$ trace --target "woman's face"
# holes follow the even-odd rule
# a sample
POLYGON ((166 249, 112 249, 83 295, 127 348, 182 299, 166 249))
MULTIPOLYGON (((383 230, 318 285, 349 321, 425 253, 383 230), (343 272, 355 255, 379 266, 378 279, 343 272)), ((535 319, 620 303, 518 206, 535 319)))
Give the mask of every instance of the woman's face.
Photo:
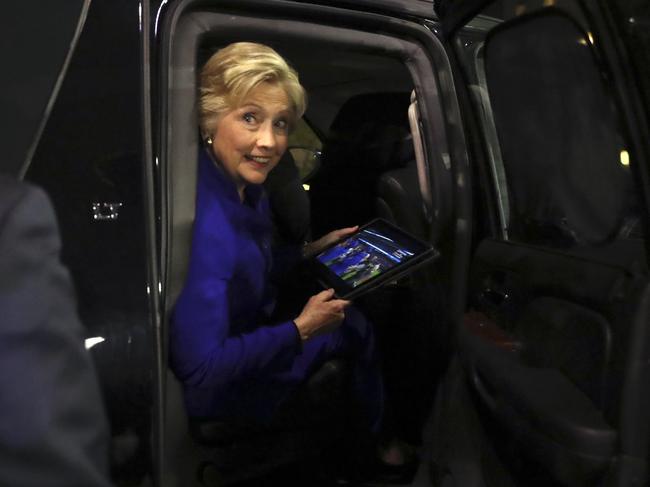
POLYGON ((279 84, 261 83, 249 93, 240 106, 222 115, 218 121, 213 136, 212 148, 216 157, 222 164, 226 172, 234 180, 241 198, 246 184, 260 184, 264 182, 268 174, 277 164, 286 149, 291 112, 288 98, 283 88, 279 84))

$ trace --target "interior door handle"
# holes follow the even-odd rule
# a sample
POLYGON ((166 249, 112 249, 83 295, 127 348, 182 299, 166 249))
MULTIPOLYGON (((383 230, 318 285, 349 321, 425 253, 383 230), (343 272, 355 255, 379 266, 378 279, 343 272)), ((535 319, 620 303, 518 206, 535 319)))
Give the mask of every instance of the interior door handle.
POLYGON ((497 403, 496 399, 492 393, 488 389, 483 380, 474 366, 472 366, 470 370, 470 379, 473 384, 476 391, 482 399, 484 404, 488 406, 491 411, 494 412, 497 410, 497 403))
POLYGON ((510 294, 506 291, 491 288, 487 288, 482 290, 480 295, 481 299, 484 303, 494 307, 500 307, 504 305, 508 302, 510 298, 510 294))

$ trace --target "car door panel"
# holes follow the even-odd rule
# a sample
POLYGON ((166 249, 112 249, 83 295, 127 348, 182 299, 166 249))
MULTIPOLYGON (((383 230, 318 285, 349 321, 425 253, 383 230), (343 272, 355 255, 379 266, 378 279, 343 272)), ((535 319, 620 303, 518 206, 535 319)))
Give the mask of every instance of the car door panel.
POLYGON ((571 484, 581 477, 592 477, 607 467, 615 447, 616 433, 590 399, 557 369, 533 367, 522 364, 518 357, 502 352, 497 352, 482 340, 469 334, 460 340, 465 355, 472 357, 471 362, 465 361, 466 369, 471 370, 470 379, 483 404, 488 407, 492 415, 504 425, 509 434, 525 447, 528 452, 555 477, 571 484))
MULTIPOLYGON (((527 445, 528 452, 556 478, 571 484, 580 479, 590 479, 606 469, 615 450, 617 438, 616 424, 619 412, 612 398, 620 395, 624 371, 624 353, 638 296, 646 283, 646 278, 631 271, 634 252, 621 253, 621 263, 606 262, 528 245, 486 239, 479 247, 474 257, 470 282, 471 302, 478 311, 467 313, 459 334, 460 354, 475 390, 481 401, 518 441, 527 445), (492 294, 499 294, 501 302, 485 298, 492 294), (484 329, 492 329, 492 334, 485 334, 484 329)), ((611 258, 612 252, 605 248, 601 253, 611 258)))
POLYGON ((573 457, 571 464, 581 464, 582 475, 591 470, 603 469, 614 449, 616 433, 606 419, 602 411, 611 358, 612 325, 603 313, 612 314, 601 305, 619 300, 621 287, 633 285, 635 279, 625 267, 610 264, 596 265, 583 257, 568 255, 535 247, 487 239, 481 244, 474 257, 471 280, 471 294, 475 308, 484 310, 484 314, 468 313, 460 334, 461 355, 471 373, 471 379, 482 400, 509 428, 516 436, 544 454, 545 458, 538 454, 537 458, 553 469, 559 469, 556 475, 563 478, 570 476, 562 459, 573 457), (505 349, 493 340, 477 334, 475 326, 466 326, 469 320, 480 322, 483 328, 490 327, 510 337, 510 347, 505 349), (485 296, 496 293, 502 298, 500 304, 485 296), (592 303, 598 303, 598 312, 588 306, 592 303))
MULTIPOLYGON (((550 2, 546 8, 532 2, 441 2, 439 10, 451 49, 460 66, 456 79, 476 106, 472 115, 482 136, 473 164, 492 166, 477 172, 474 187, 493 186, 495 192, 484 191, 478 198, 495 200, 486 205, 476 202, 474 218, 489 221, 486 212, 495 213, 501 224, 488 227, 475 224, 474 248, 468 256, 469 276, 467 287, 459 290, 468 299, 465 314, 458 322, 458 354, 473 395, 473 405, 485 432, 484 448, 499 450, 499 463, 517 485, 630 485, 630 479, 641 483, 646 474, 642 459, 647 451, 647 420, 636 415, 648 388, 628 376, 635 363, 647 359, 647 338, 639 319, 647 314, 644 295, 648 282, 645 234, 640 224, 644 189, 637 184, 645 170, 642 160, 645 150, 628 124, 634 117, 625 111, 625 90, 615 85, 620 78, 606 58, 614 51, 603 47, 609 37, 591 27, 595 17, 582 10, 584 5, 569 1, 550 2), (498 21, 490 24, 472 18, 489 4, 498 21), (637 166, 630 172, 629 154, 635 146, 637 166), (640 429, 623 431, 635 421, 640 429), (483 25, 488 32, 483 38, 477 32, 483 25), (634 450, 634 463, 624 460, 634 450), (631 395, 631 380, 639 395, 631 395)), ((488 469, 484 468, 484 482, 490 485, 488 469)))
POLYGON ((611 331, 614 326, 625 327, 626 323, 605 316, 616 316, 625 305, 626 296, 634 296, 644 280, 633 274, 624 265, 598 264, 581 256, 568 255, 530 246, 487 240, 482 243, 474 258, 470 283, 474 307, 484 313, 467 313, 459 336, 460 354, 480 400, 517 440, 527 445, 528 452, 556 478, 570 483, 593 476, 605 470, 615 449, 617 434, 606 414, 616 421, 617 409, 606 399, 617 394, 609 388, 621 386, 621 361, 612 357, 612 336, 622 337, 628 334, 626 330, 611 331), (481 329, 493 329, 491 336, 476 332, 478 322, 481 329), (499 295, 500 302, 485 297, 499 295))

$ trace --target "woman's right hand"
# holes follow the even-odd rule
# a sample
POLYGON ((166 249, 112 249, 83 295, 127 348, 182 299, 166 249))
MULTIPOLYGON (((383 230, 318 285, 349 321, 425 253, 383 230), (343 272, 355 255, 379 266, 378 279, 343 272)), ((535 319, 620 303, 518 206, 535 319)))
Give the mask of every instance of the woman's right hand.
POLYGON ((302 341, 305 341, 311 338, 331 331, 337 328, 341 323, 344 318, 344 310, 350 303, 350 301, 338 299, 333 299, 334 295, 334 289, 329 289, 312 296, 307 302, 299 316, 294 320, 302 341))

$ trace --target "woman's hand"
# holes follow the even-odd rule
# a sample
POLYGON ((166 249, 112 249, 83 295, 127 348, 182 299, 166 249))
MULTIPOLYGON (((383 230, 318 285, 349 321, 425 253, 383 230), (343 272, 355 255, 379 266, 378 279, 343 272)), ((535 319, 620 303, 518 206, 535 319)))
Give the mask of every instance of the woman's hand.
POLYGON ((303 249, 303 257, 310 257, 318 253, 331 244, 358 230, 359 226, 356 226, 335 230, 329 233, 317 240, 306 244, 303 249))
POLYGON ((311 338, 331 331, 337 328, 341 323, 344 318, 344 310, 351 302, 339 299, 333 299, 334 293, 334 289, 329 289, 312 296, 307 302, 299 316, 294 320, 302 341, 305 341, 311 338))

